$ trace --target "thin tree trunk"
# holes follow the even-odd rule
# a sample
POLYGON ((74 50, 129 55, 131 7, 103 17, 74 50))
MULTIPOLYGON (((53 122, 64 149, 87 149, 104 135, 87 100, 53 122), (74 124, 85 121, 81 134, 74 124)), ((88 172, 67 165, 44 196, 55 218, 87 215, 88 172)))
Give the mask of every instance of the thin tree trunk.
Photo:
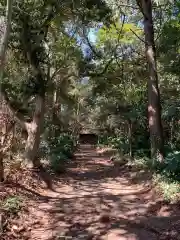
POLYGON ((40 141, 40 137, 42 132, 42 128, 44 119, 44 110, 45 100, 43 97, 39 96, 37 96, 36 105, 36 107, 34 115, 32 122, 28 123, 27 123, 26 127, 28 135, 26 143, 25 152, 25 162, 27 166, 27 167, 31 168, 32 167, 40 167, 41 165, 40 161, 38 157, 38 153, 40 141))
POLYGON ((129 149, 129 154, 131 158, 132 156, 132 121, 130 120, 128 120, 128 135, 129 149))
POLYGON ((0 151, 0 182, 3 182, 4 180, 4 167, 3 164, 4 166, 3 159, 4 157, 2 151, 0 151))
POLYGON ((55 137, 55 136, 59 135, 60 132, 62 127, 62 124, 60 116, 61 110, 61 106, 59 96, 59 94, 56 83, 54 86, 53 97, 53 99, 52 104, 53 102, 52 109, 52 122, 54 126, 53 131, 52 130, 51 135, 55 137))
POLYGON ((170 123, 170 143, 172 149, 173 147, 173 141, 174 137, 175 125, 175 120, 173 116, 172 119, 170 123))
POLYGON ((163 131, 161 119, 161 113, 160 94, 158 84, 157 66, 156 61, 156 52, 154 38, 154 32, 152 16, 152 1, 150 0, 137 0, 137 2, 143 14, 144 18, 144 22, 145 44, 145 51, 149 70, 148 91, 148 115, 150 135, 151 145, 151 156, 152 158, 156 158, 160 161, 163 161, 164 157, 164 150, 163 131))
MULTIPOLYGON (((7 46, 8 46, 8 42, 11 28, 12 8, 12 0, 7 0, 6 7, 6 13, 5 30, 1 41, 0 54, 0 104, 4 104, 5 103, 1 100, 3 99, 1 95, 1 90, 4 71, 5 62, 7 46)), ((2 149, 0 149, 0 181, 3 181, 4 179, 4 175, 3 158, 2 149)), ((0 147, 4 147, 2 146, 0 146, 0 147)))
POLYGON ((52 108, 53 106, 52 120, 54 122, 56 122, 57 110, 57 90, 55 85, 53 95, 53 104, 52 108))
POLYGON ((60 123, 59 114, 60 110, 60 106, 58 94, 57 86, 55 86, 53 94, 53 99, 52 114, 52 122, 56 125, 60 127, 61 124, 60 123))

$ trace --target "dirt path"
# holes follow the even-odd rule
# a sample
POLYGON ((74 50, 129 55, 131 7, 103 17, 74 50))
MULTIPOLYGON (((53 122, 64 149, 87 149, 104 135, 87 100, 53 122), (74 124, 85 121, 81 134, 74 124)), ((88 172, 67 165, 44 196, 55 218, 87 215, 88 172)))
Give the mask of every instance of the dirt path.
POLYGON ((74 239, 81 240, 99 239, 104 240, 141 240, 176 239, 180 238, 177 233, 177 224, 180 220, 180 216, 177 212, 173 213, 173 207, 166 205, 159 199, 154 194, 149 182, 139 181, 133 182, 131 176, 133 172, 125 168, 116 168, 104 157, 98 155, 95 149, 85 144, 76 154, 76 160, 69 169, 65 177, 62 177, 61 181, 56 188, 56 192, 47 191, 44 195, 46 195, 48 199, 39 200, 37 208, 33 203, 30 213, 34 223, 31 233, 31 239, 36 240, 74 239))

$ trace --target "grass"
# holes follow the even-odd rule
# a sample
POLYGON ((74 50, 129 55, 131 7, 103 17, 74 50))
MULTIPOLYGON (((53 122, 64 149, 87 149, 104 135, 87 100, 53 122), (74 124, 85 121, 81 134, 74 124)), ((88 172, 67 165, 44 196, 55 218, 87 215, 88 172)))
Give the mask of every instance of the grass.
POLYGON ((13 215, 18 213, 21 210, 22 206, 22 201, 21 197, 17 196, 10 196, 6 198, 6 200, 5 198, 1 204, 2 209, 6 212, 10 214, 14 214, 13 215))
POLYGON ((175 202, 179 200, 180 198, 180 183, 177 181, 173 181, 172 179, 168 179, 168 178, 160 174, 153 173, 153 182, 156 186, 158 189, 162 194, 165 200, 171 202, 175 202))
POLYGON ((151 171, 152 177, 152 181, 153 183, 166 201, 171 202, 175 202, 179 200, 180 200, 180 181, 173 179, 170 175, 169 177, 167 173, 168 169, 165 172, 165 169, 161 169, 157 168, 156 163, 151 160, 152 159, 146 158, 142 158, 138 159, 134 159, 133 162, 130 163, 137 166, 140 168, 147 170, 147 169, 151 171))

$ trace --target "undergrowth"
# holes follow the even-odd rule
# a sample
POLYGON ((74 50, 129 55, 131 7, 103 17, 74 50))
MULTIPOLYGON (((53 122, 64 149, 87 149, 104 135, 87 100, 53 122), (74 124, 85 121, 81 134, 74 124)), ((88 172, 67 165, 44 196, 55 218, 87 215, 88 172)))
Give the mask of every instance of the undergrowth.
POLYGON ((139 169, 143 169, 151 172, 153 182, 162 194, 165 200, 170 201, 175 201, 180 198, 180 152, 173 150, 177 148, 171 148, 166 146, 166 157, 163 163, 161 163, 155 160, 150 159, 149 151, 149 147, 146 139, 139 138, 139 133, 134 138, 132 145, 133 158, 128 159, 128 158, 130 148, 126 137, 111 136, 101 136, 98 141, 99 146, 105 145, 116 149, 120 153, 115 157, 121 159, 123 154, 126 159, 127 159, 129 164, 138 166, 139 169))
POLYGON ((49 138, 48 141, 48 146, 46 151, 49 159, 49 163, 50 167, 54 172, 58 173, 62 173, 65 171, 67 163, 68 163, 70 159, 72 159, 75 148, 75 141, 73 137, 69 134, 65 133, 62 133, 58 136, 49 138))
POLYGON ((15 215, 20 211, 22 207, 22 203, 23 201, 21 197, 19 196, 9 196, 1 202, 1 209, 7 213, 9 215, 15 215))
POLYGON ((174 201, 179 200, 180 196, 180 174, 179 176, 180 170, 180 153, 178 152, 173 152, 168 154, 163 163, 159 163, 158 161, 153 161, 150 159, 146 157, 142 158, 135 158, 134 161, 135 164, 143 168, 151 170, 153 183, 154 183, 157 188, 162 194, 165 200, 170 201, 174 201))
POLYGON ((160 174, 153 173, 153 182, 157 187, 160 192, 161 192, 165 200, 169 201, 170 202, 178 201, 180 196, 180 183, 177 181, 173 181, 172 179, 168 179, 168 178, 160 174))

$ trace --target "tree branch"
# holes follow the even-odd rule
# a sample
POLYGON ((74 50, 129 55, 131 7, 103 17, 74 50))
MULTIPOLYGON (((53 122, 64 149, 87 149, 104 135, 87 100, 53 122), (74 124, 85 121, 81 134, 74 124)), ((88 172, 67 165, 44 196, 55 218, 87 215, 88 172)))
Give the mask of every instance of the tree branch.
MULTIPOLYGON (((51 79, 52 82, 56 76, 61 72, 62 68, 58 68, 60 69, 55 70, 50 79, 51 79)), ((63 80, 72 76, 79 77, 76 75, 71 73, 69 74, 67 74, 64 78, 63 76, 63 80)))
POLYGON ((143 39, 139 36, 138 36, 134 30, 130 29, 131 33, 132 31, 133 33, 138 39, 144 43, 146 43, 144 39, 143 39))
POLYGON ((146 18, 145 14, 143 9, 141 0, 136 0, 137 6, 138 4, 139 9, 143 15, 144 18, 146 18))
POLYGON ((124 4, 118 4, 118 7, 125 7, 129 8, 136 9, 138 10, 139 8, 132 5, 124 4))
MULTIPOLYGON (((103 70, 101 72, 97 73, 88 73, 89 76, 94 77, 99 77, 103 75, 107 70, 109 66, 112 62, 114 59, 115 56, 116 58, 116 51, 118 47, 119 42, 123 29, 125 21, 125 14, 123 14, 123 19, 121 28, 119 32, 118 33, 118 40, 116 45, 112 52, 113 56, 111 58, 107 63, 103 70)), ((118 31, 118 30, 115 23, 114 24, 114 25, 117 31, 118 31)))
POLYGON ((88 76, 95 77, 99 77, 103 75, 107 70, 109 66, 112 62, 114 58, 112 57, 107 63, 102 71, 98 73, 88 73, 88 76))
POLYGON ((86 40, 86 42, 88 46, 96 57, 101 58, 101 54, 98 53, 93 46, 89 40, 88 36, 86 36, 86 32, 84 26, 83 27, 83 35, 86 40))

